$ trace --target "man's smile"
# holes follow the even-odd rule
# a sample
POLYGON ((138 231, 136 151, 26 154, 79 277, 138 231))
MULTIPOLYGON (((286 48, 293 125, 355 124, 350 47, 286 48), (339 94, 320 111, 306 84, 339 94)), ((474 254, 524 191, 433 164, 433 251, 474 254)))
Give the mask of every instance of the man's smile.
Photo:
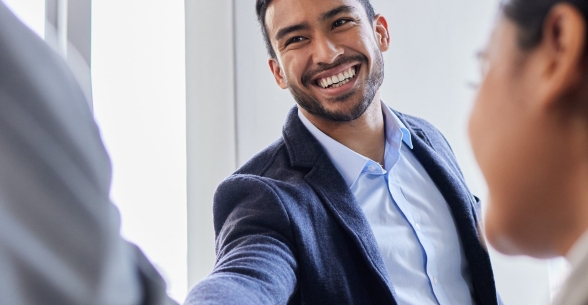
POLYGON ((355 67, 351 67, 346 70, 337 74, 336 73, 332 74, 334 75, 318 78, 315 83, 325 89, 331 87, 336 88, 343 85, 351 80, 355 77, 356 73, 355 67))
POLYGON ((363 63, 355 61, 351 62, 349 61, 346 63, 337 65, 333 68, 317 73, 309 80, 308 84, 313 85, 323 94, 329 96, 338 96, 346 92, 354 86, 358 74, 363 63))

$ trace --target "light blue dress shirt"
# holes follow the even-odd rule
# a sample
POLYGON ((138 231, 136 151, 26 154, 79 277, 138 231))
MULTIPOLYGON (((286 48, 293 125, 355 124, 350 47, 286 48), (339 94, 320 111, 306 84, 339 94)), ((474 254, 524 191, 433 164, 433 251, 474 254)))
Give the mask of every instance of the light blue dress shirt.
POLYGON ((386 143, 383 169, 378 163, 355 152, 326 135, 317 128, 299 111, 298 115, 305 126, 320 143, 333 163, 347 183, 362 209, 372 229, 395 291, 399 304, 438 304, 442 305, 451 304, 463 305, 474 304, 470 274, 460 238, 447 202, 420 163, 412 153, 412 142, 410 133, 403 123, 383 102, 382 104, 386 133, 386 143))

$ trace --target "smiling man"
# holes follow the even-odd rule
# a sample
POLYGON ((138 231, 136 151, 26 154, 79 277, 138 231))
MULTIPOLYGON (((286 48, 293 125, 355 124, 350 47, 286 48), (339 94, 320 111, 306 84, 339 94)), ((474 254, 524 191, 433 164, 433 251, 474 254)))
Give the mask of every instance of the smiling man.
POLYGON ((481 244, 478 219, 479 202, 468 190, 449 145, 438 131, 425 121, 393 111, 380 100, 379 89, 384 80, 383 52, 388 50, 390 42, 386 18, 375 13, 368 0, 257 0, 256 9, 269 54, 269 66, 278 86, 291 92, 298 105, 291 110, 284 127, 283 137, 257 155, 219 186, 214 199, 214 219, 217 247, 217 261, 213 273, 193 288, 185 304, 499 304, 488 253, 481 244))

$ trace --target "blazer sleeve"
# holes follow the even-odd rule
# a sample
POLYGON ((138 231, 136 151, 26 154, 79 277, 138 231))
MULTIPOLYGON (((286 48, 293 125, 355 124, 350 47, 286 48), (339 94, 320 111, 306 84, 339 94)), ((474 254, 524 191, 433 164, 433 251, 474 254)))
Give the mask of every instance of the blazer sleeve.
POLYGON ((287 211, 273 185, 266 178, 248 175, 235 175, 223 182, 216 191, 214 202, 214 221, 216 236, 217 261, 212 274, 196 285, 188 295, 185 304, 232 304, 237 305, 286 304, 295 291, 297 267, 292 242, 293 236, 287 211))

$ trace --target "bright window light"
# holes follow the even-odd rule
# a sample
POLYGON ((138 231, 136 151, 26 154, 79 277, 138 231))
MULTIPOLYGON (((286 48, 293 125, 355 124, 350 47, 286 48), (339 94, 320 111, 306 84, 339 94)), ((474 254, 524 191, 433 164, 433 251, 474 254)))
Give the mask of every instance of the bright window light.
POLYGON ((30 28, 37 34, 44 39, 45 25, 45 0, 1 0, 30 28))
POLYGON ((168 293, 178 301, 183 301, 187 292, 186 150, 185 89, 184 1, 124 0, 93 0, 92 13, 92 71, 95 114, 113 163, 113 176, 112 199, 119 208, 122 216, 122 235, 140 246, 168 281, 168 293))

